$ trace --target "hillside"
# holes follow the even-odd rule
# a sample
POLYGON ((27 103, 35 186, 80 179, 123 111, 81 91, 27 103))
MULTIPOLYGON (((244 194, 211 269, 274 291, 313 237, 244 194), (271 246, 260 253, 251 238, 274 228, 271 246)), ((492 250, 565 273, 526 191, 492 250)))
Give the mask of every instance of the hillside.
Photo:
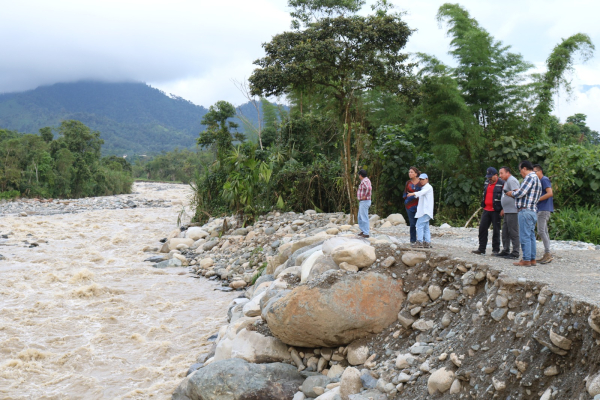
MULTIPOLYGON (((195 146, 195 141, 203 127, 199 122, 209 109, 177 97, 171 97, 159 90, 142 83, 122 83, 78 82, 56 84, 18 93, 0 94, 0 127, 27 133, 37 133, 40 128, 47 126, 56 127, 63 120, 75 119, 100 132, 105 142, 102 149, 104 155, 141 154, 157 153, 177 148, 190 148, 195 146)), ((255 113, 243 112, 249 119, 256 119, 255 113)), ((241 105, 242 109, 251 105, 241 105)))

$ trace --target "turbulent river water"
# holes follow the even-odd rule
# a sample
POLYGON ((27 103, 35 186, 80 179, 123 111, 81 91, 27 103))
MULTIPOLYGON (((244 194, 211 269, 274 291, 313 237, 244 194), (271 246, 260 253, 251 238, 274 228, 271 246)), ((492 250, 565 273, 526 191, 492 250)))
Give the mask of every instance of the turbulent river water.
POLYGON ((225 323, 226 307, 235 294, 214 291, 212 283, 190 277, 184 268, 155 269, 142 260, 152 255, 141 250, 146 246, 159 246, 158 240, 176 227, 178 213, 190 194, 188 186, 151 183, 136 183, 133 195, 138 198, 173 200, 173 206, 164 208, 99 209, 73 214, 18 216, 0 217, 0 233, 12 232, 9 242, 0 247, 0 253, 6 257, 0 264, 0 399, 167 399, 197 356, 208 348, 207 338, 225 323), (38 239, 48 241, 31 249, 22 242, 38 239))

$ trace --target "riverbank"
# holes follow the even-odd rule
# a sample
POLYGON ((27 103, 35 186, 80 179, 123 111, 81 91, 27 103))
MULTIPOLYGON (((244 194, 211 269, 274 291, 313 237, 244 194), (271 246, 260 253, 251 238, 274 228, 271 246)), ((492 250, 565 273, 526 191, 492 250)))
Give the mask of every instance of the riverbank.
POLYGON ((600 253, 595 246, 581 243, 554 243, 556 258, 551 264, 527 269, 516 268, 507 260, 471 254, 476 230, 434 227, 433 249, 415 251, 408 246, 408 229, 397 216, 374 222, 374 232, 369 240, 359 239, 343 214, 306 214, 268 214, 251 227, 238 229, 233 220, 216 220, 203 227, 190 228, 195 236, 184 243, 186 233, 173 231, 162 250, 208 279, 222 282, 222 290, 238 290, 240 296, 229 305, 228 324, 221 326, 211 352, 201 354, 173 395, 173 399, 214 399, 226 384, 229 392, 227 399, 347 399, 512 398, 535 399, 565 398, 590 399, 599 389, 600 298, 600 253), (263 376, 276 369, 281 373, 271 381, 263 376))

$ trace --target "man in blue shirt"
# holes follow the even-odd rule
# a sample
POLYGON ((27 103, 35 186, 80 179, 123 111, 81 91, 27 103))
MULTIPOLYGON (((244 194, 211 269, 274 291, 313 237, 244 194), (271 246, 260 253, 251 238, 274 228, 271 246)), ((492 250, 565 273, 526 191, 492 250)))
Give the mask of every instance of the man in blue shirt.
POLYGON ((540 180, 542 187, 542 195, 538 201, 537 222, 537 232, 543 243, 545 251, 543 256, 540 260, 536 260, 541 264, 545 264, 550 263, 553 259, 550 250, 550 240, 548 230, 548 224, 551 214, 554 210, 553 203, 553 193, 550 179, 544 175, 542 167, 538 164, 534 164, 534 171, 540 180))

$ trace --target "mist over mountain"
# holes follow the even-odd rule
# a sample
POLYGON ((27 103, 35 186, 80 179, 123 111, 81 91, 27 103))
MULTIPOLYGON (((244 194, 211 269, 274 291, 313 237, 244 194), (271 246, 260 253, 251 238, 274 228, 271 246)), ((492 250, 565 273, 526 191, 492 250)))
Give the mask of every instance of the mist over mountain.
MULTIPOLYGON (((176 96, 170 96, 160 90, 139 82, 111 83, 85 81, 73 83, 60 83, 24 92, 0 94, 0 128, 27 133, 38 133, 39 129, 46 126, 56 127, 64 120, 79 120, 94 130, 99 131, 105 142, 102 148, 103 155, 148 154, 171 150, 175 148, 194 148, 199 132, 204 129, 200 122, 209 109, 176 96)), ((251 104, 245 104, 240 107, 247 119, 257 120, 256 112, 251 104)))

